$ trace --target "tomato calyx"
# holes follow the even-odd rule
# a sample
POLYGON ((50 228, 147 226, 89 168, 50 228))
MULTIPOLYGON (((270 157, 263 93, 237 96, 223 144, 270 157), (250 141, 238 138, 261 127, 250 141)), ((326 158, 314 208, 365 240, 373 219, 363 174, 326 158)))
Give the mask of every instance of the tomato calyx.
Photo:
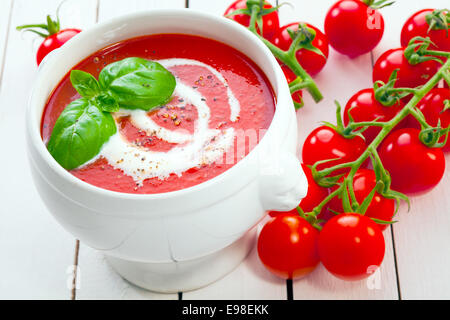
POLYGON ((287 31, 289 35, 295 44, 295 51, 302 49, 308 50, 313 52, 327 59, 323 52, 312 44, 312 42, 316 36, 316 32, 314 29, 310 28, 304 23, 298 23, 298 29, 294 31, 288 28, 287 31))
POLYGON ((448 99, 444 101, 444 107, 442 111, 441 110, 441 114, 450 109, 450 100, 448 99))
POLYGON ((421 130, 419 136, 420 141, 425 145, 430 148, 441 148, 445 146, 448 140, 450 130, 450 126, 445 128, 441 127, 441 122, 439 119, 436 128, 427 124, 423 113, 419 109, 415 108, 413 111, 417 113, 412 115, 421 123, 421 130), (442 136, 445 139, 441 140, 442 136))
POLYGON ((354 108, 350 108, 348 111, 349 122, 345 127, 341 113, 342 108, 339 102, 335 100, 336 110, 336 118, 337 126, 331 123, 323 120, 322 124, 333 129, 346 139, 351 139, 357 136, 365 140, 365 137, 361 134, 370 126, 376 126, 380 123, 377 122, 378 118, 373 121, 361 122, 355 122, 350 112, 354 108))
POLYGON ((423 62, 430 61, 435 61, 443 65, 443 61, 434 55, 440 55, 444 57, 448 57, 450 53, 444 53, 442 54, 438 51, 433 51, 429 50, 430 45, 435 45, 428 36, 426 38, 418 36, 411 39, 407 47, 404 51, 404 55, 405 57, 411 65, 416 65, 423 62))
MULTIPOLYGON (((361 204, 358 203, 355 192, 354 188, 353 179, 353 175, 349 175, 343 179, 343 181, 337 190, 338 190, 338 198, 341 199, 344 212, 353 212, 359 214, 364 215, 372 202, 376 192, 377 192, 384 197, 390 199, 383 191, 384 189, 384 185, 382 181, 378 180, 376 184, 372 189, 369 194, 365 197, 361 204)), ((388 221, 371 217, 369 218, 378 224, 393 224, 398 221, 388 221)), ((391 198, 397 200, 396 208, 394 214, 397 212, 399 204, 398 201, 400 200, 396 197, 391 198)), ((342 214, 339 213, 329 208, 327 209, 336 215, 342 214)))
POLYGON ((46 38, 50 36, 59 32, 60 30, 60 20, 58 16, 56 20, 53 20, 50 15, 47 15, 46 22, 46 24, 30 24, 18 26, 17 25, 16 30, 22 31, 20 30, 32 32, 44 38, 46 38))
POLYGON ((364 3, 369 7, 373 9, 380 9, 391 5, 395 3, 395 1, 388 2, 388 0, 377 0, 379 1, 373 0, 362 0, 363 4, 364 3))
POLYGON ((319 208, 320 205, 319 205, 310 212, 304 212, 300 206, 297 206, 296 209, 300 217, 301 217, 307 221, 310 225, 320 231, 322 229, 322 225, 321 224, 326 221, 325 220, 319 219, 317 217, 322 207, 319 208))
POLYGON ((435 10, 424 17, 426 21, 429 26, 428 33, 432 30, 446 30, 447 37, 448 37, 448 33, 450 22, 450 10, 446 9, 442 9, 438 10, 435 10))
POLYGON ((263 32, 263 22, 262 17, 278 10, 283 4, 278 5, 270 8, 263 8, 268 2, 261 0, 246 0, 246 8, 236 10, 226 15, 226 17, 229 17, 242 14, 247 15, 251 17, 254 16, 254 22, 250 24, 249 28, 255 28, 254 23, 257 25, 262 35, 263 32))
POLYGON ((388 199, 392 199, 396 201, 396 206, 394 216, 397 212, 401 201, 405 201, 408 206, 408 212, 410 209, 410 201, 408 197, 404 194, 400 192, 391 189, 391 184, 392 180, 389 172, 385 169, 376 149, 372 148, 369 155, 375 175, 377 183, 376 186, 376 190, 379 194, 388 199))
POLYGON ((398 79, 397 77, 399 69, 395 69, 392 73, 387 83, 379 80, 374 82, 374 95, 376 100, 386 107, 390 107, 399 103, 400 100, 407 96, 416 93, 416 88, 395 88, 395 85, 398 79))

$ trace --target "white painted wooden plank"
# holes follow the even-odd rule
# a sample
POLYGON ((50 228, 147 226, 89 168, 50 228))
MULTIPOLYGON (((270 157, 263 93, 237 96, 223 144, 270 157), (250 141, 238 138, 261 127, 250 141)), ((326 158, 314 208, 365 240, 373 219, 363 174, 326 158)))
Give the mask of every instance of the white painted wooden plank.
MULTIPOLYGON (((372 67, 370 53, 353 60, 336 52, 330 46, 330 53, 326 66, 315 79, 324 96, 323 100, 318 104, 314 103, 309 95, 305 93, 305 107, 297 113, 299 125, 299 147, 301 147, 307 135, 323 121, 329 121, 335 123, 335 107, 334 100, 339 101, 344 106, 348 99, 360 89, 371 87, 372 83, 371 79, 372 67)), ((398 299, 392 242, 389 230, 384 233, 386 241, 386 253, 383 265, 376 277, 382 279, 381 288, 369 289, 373 286, 367 286, 367 281, 347 282, 337 279, 327 272, 321 264, 310 276, 293 282, 295 299, 398 299)), ((324 19, 328 9, 336 0, 326 0, 318 1, 311 5, 307 2, 296 0, 292 0, 293 8, 286 5, 280 8, 280 18, 282 25, 292 22, 309 22, 323 31, 324 19)))
POLYGON ((77 280, 79 285, 76 296, 76 300, 87 299, 109 299, 113 300, 124 299, 131 299, 135 300, 146 299, 167 299, 174 300, 179 297, 174 294, 161 294, 152 292, 136 287, 124 279, 112 269, 105 259, 104 255, 99 252, 81 244, 79 252, 79 264, 77 280))
POLYGON ((388 228, 384 233, 386 244, 386 251, 384 260, 379 270, 367 279, 359 281, 351 282, 338 279, 333 276, 320 264, 314 272, 305 278, 294 281, 294 299, 310 300, 311 299, 327 299, 362 300, 370 299, 377 300, 385 299, 386 300, 393 300, 398 299, 398 292, 396 282, 396 278, 391 236, 391 232, 388 228))
MULTIPOLYGON (((81 244, 79 256, 79 268, 81 276, 80 281, 80 287, 77 291, 76 299, 178 299, 177 294, 161 294, 148 291, 139 288, 135 286, 123 279, 116 273, 112 269, 108 264, 102 254, 82 244, 81 244)), ((119 0, 100 0, 98 10, 99 22, 119 15, 137 11, 159 8, 184 8, 185 4, 185 0, 156 1, 158 0, 129 0, 125 1, 119 0)))
POLYGON ((157 0, 128 0, 124 1, 110 0, 100 0, 99 13, 99 21, 100 21, 128 13, 144 10, 154 9, 185 8, 185 0, 163 0, 165 1, 157 0))
POLYGON ((4 54, 6 50, 6 46, 8 31, 10 20, 11 7, 12 3, 11 0, 4 0, 0 2, 0 87, 1 85, 2 73, 4 61, 4 54))
POLYGON ((0 250, 3 258, 0 267, 0 298, 5 299, 69 299, 71 292, 69 288, 71 267, 73 263, 75 242, 72 236, 65 232, 49 214, 40 199, 32 183, 26 154, 24 134, 25 130, 25 109, 37 69, 34 53, 31 49, 31 43, 13 28, 18 25, 44 21, 46 14, 54 12, 60 0, 42 0, 38 1, 14 0, 3 74, 3 80, 0 96, 0 144, 2 148, 2 157, 0 157, 0 167, 3 168, 0 178, 0 200, 2 204, 0 211, 0 250))
MULTIPOLYGON (((450 170, 449 165, 450 155, 446 154, 447 169, 443 180, 436 189, 426 195, 411 198, 411 210, 409 214, 404 207, 398 217, 399 222, 393 226, 401 295, 403 299, 450 299, 450 291, 450 251, 447 245, 450 241, 450 170)), ((448 0, 430 0, 426 2, 418 0, 407 1, 401 0, 392 6, 383 9, 383 14, 386 24, 386 33, 381 44, 375 51, 378 58, 386 49, 400 47, 400 32, 403 24, 410 15, 423 8, 448 8, 448 0)))
POLYGON ((98 4, 98 0, 66 0, 60 1, 59 10, 59 15, 61 19, 61 28, 68 28, 73 27, 86 28, 95 24, 97 19, 98 4))
POLYGON ((264 267, 259 260, 255 246, 247 258, 233 271, 222 279, 206 287, 193 291, 183 293, 183 299, 196 300, 198 299, 223 300, 286 300, 287 294, 285 281, 278 278, 269 273, 264 267))
MULTIPOLYGON (((240 265, 231 273, 214 284, 198 290, 183 293, 183 299, 282 299, 286 299, 286 284, 284 280, 279 279, 267 272, 260 262, 255 249, 253 250, 244 262, 240 265)), ((199 10, 213 14, 222 15, 231 1, 189 0, 189 8, 199 10)))

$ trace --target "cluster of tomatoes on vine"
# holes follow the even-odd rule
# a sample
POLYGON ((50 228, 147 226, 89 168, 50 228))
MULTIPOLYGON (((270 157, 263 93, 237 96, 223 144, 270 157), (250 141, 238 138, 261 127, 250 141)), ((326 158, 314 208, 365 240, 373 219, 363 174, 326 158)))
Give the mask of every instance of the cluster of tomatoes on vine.
MULTIPOLYGON (((356 280, 366 278, 380 266, 384 258, 385 244, 382 232, 391 223, 398 207, 397 199, 377 191, 377 175, 369 160, 357 169, 352 178, 352 197, 360 204, 366 199, 363 215, 345 209, 344 197, 330 197, 349 172, 350 168, 343 168, 337 172, 341 176, 335 185, 325 186, 314 179, 311 167, 316 171, 357 160, 379 133, 382 128, 376 125, 367 127, 358 134, 345 135, 344 128, 353 123, 386 122, 394 118, 411 98, 407 95, 398 96, 393 104, 388 107, 379 101, 375 90, 379 84, 391 83, 392 91, 396 88, 414 88, 424 85, 443 65, 436 59, 427 59, 413 66, 404 55, 411 40, 416 37, 429 38, 432 49, 450 52, 450 46, 448 10, 424 9, 413 14, 403 26, 399 48, 388 50, 379 57, 373 69, 374 88, 363 89, 352 96, 341 114, 339 107, 338 126, 324 125, 312 131, 306 139, 302 149, 302 167, 308 179, 309 186, 307 195, 292 212, 269 212, 271 218, 262 229, 258 241, 259 258, 269 271, 282 278, 291 279, 302 277, 311 272, 320 262, 334 275, 345 280, 356 280), (311 217, 306 214, 315 210, 318 217, 311 217), (396 80, 391 80, 394 73, 396 80), (321 206, 326 198, 326 205, 321 206)), ((326 64, 330 45, 338 52, 353 58, 371 51, 381 40, 384 30, 384 20, 378 9, 391 4, 385 1, 355 0, 339 0, 329 9, 324 22, 324 32, 309 23, 297 22, 280 27, 277 9, 267 2, 261 3, 263 7, 256 29, 260 35, 282 50, 288 50, 293 40, 293 34, 301 28, 306 27, 314 33, 311 43, 315 49, 301 48, 295 52, 300 65, 311 75, 319 73, 326 64)), ((443 149, 427 146, 420 139, 421 125, 415 118, 409 115, 394 127, 377 148, 377 156, 389 174, 391 186, 397 195, 414 195, 428 192, 440 182, 445 170, 445 160, 443 151, 450 151, 450 144, 444 136, 440 140, 443 149)), ((416 106, 430 126, 446 128, 450 126, 450 93, 448 83, 444 82, 428 92, 416 106)), ((224 15, 247 27, 250 23, 249 7, 259 1, 238 0, 231 4, 224 15)), ((298 77, 285 65, 279 61, 289 83, 298 77)), ((301 104, 302 92, 298 91, 292 94, 293 101, 301 104)))

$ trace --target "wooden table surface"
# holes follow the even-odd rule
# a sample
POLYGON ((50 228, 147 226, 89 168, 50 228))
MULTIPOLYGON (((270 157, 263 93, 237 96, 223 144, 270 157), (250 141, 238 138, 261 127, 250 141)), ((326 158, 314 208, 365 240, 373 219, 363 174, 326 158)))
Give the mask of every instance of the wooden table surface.
MULTIPOLYGON (((24 140, 26 103, 36 75, 35 51, 38 43, 31 34, 22 34, 14 29, 17 25, 43 22, 46 14, 54 14, 60 0, 0 0, 0 169, 0 252, 2 257, 0 265, 0 299, 71 299, 220 299, 287 299, 292 293, 294 299, 434 299, 450 298, 450 199, 450 171, 449 167, 442 182, 429 194, 411 199, 412 209, 408 213, 403 205, 398 216, 400 222, 385 230, 386 253, 382 268, 367 281, 347 282, 335 279, 321 265, 307 278, 288 283, 269 274, 260 263, 254 250, 245 261, 230 274, 212 285, 199 290, 177 294, 158 294, 139 289, 124 280, 113 271, 101 254, 77 241, 57 224, 45 208, 37 193, 30 176, 24 140), (76 290, 72 290, 73 274, 77 269, 76 290)), ((343 104, 358 90, 371 86, 371 73, 374 60, 387 49, 398 47, 401 26, 408 16, 424 6, 424 1, 397 0, 395 4, 382 10, 386 25, 385 35, 376 49, 371 53, 352 60, 331 50, 328 63, 316 80, 325 97, 317 106, 308 96, 305 100, 306 107, 298 113, 300 147, 308 133, 323 120, 334 121, 335 108, 333 102, 335 98, 343 104)), ((85 28, 109 18, 131 12, 159 8, 192 8, 220 16, 231 1, 191 0, 68 0, 61 7, 60 14, 63 26, 85 28)), ((295 7, 283 6, 280 10, 281 22, 307 21, 322 29, 325 13, 334 0, 289 0, 295 7)), ((448 0, 427 0, 427 6, 437 8, 448 7, 448 0)))

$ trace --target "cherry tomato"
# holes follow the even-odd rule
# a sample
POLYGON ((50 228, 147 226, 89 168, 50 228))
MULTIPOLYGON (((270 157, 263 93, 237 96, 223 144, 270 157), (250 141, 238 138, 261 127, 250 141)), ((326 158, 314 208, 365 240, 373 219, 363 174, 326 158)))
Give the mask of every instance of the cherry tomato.
POLYGON ((69 40, 76 35, 82 31, 78 29, 65 29, 51 35, 44 40, 38 49, 37 54, 37 64, 39 65, 46 55, 55 49, 59 48, 69 40))
MULTIPOLYGON (((287 81, 289 83, 295 80, 297 77, 287 66, 283 65, 281 67, 287 81)), ((291 95, 291 96, 293 100, 294 101, 300 104, 304 103, 303 102, 302 96, 302 92, 303 91, 299 90, 295 92, 291 95)))
MULTIPOLYGON (((271 40, 279 28, 279 20, 278 13, 279 12, 275 11, 266 15, 262 16, 263 27, 263 37, 267 39, 267 40, 271 40)), ((226 10, 224 14, 226 16, 231 13, 237 10, 247 8, 247 0, 237 0, 230 5, 226 10)), ((246 27, 248 27, 250 23, 250 16, 245 14, 236 14, 238 15, 229 16, 229 18, 233 20, 246 27)), ((265 1, 264 8, 268 9, 272 7, 272 5, 265 1)), ((258 27, 257 26, 258 33, 261 34, 258 27)))
POLYGON ((331 7, 326 15, 325 22, 325 33, 328 37, 330 44, 335 50, 352 58, 370 52, 380 41, 383 35, 384 29, 384 19, 378 10, 374 10, 368 7, 363 1, 357 0, 342 0, 337 2, 331 7))
POLYGON ((379 155, 386 170, 390 173, 392 180, 391 186, 393 190, 399 191, 408 194, 419 194, 430 190, 438 184, 444 174, 445 168, 445 159, 441 148, 430 148, 426 146, 420 141, 419 136, 420 130, 412 128, 407 128, 395 131, 388 136, 382 143, 379 148, 379 155))
MULTIPOLYGON (((385 221, 391 221, 395 211, 395 200, 385 198, 376 191, 372 200, 365 213, 366 217, 379 219, 385 221)), ((364 169, 360 169, 354 174, 353 185, 356 199, 360 205, 371 192, 376 185, 376 176, 374 170, 364 169)), ((343 213, 345 212, 343 208, 342 201, 339 197, 334 197, 328 204, 328 208, 338 213, 343 213)), ((378 226, 382 231, 386 229, 388 225, 386 224, 378 224, 378 226)), ((337 190, 335 186, 332 190, 337 190)))
MULTIPOLYGON (((347 103, 344 110, 343 120, 345 125, 348 125, 349 121, 349 112, 355 122, 372 121, 378 118, 377 122, 385 122, 391 120, 404 106, 403 102, 400 101, 395 105, 388 107, 384 106, 375 99, 373 88, 368 88, 360 91, 353 95, 347 103)), ((366 138, 366 144, 370 144, 382 129, 379 127, 371 126, 361 134, 366 138)))
POLYGON ((279 277, 286 279, 293 279, 302 277, 313 271, 319 262, 319 258, 317 250, 317 244, 319 237, 319 232, 314 228, 303 218, 298 215, 294 215, 286 213, 277 216, 266 223, 262 229, 258 239, 257 249, 260 260, 268 270, 279 277))
MULTIPOLYGON (((302 163, 302 167, 307 178, 308 184, 308 189, 306 197, 300 201, 299 206, 305 213, 310 212, 326 198, 328 194, 328 189, 320 186, 315 182, 312 176, 310 168, 303 164, 302 163)), ((284 213, 282 212, 273 211, 268 213, 271 216, 275 216, 279 214, 284 213)), ((295 215, 298 215, 297 208, 289 212, 295 215)))
POLYGON ((59 48, 69 40, 76 35, 82 31, 78 29, 66 29, 60 30, 60 23, 59 19, 53 20, 48 14, 47 19, 45 24, 34 24, 24 25, 16 27, 17 30, 30 31, 42 36, 44 40, 38 49, 36 57, 38 66, 44 58, 52 51, 59 48))
MULTIPOLYGON (((328 57, 329 50, 327 37, 317 28, 305 22, 306 26, 314 30, 316 34, 312 44, 314 46, 322 52, 324 56, 322 56, 310 50, 302 49, 296 51, 296 57, 301 66, 311 75, 314 75, 321 71, 325 65, 328 57)), ((292 42, 292 40, 287 30, 298 31, 299 22, 296 23, 291 23, 280 28, 273 38, 272 43, 283 50, 288 50, 292 42)))
MULTIPOLYGON (((416 107, 423 113, 428 124, 432 126, 437 126, 439 121, 442 128, 447 128, 450 124, 450 110, 443 111, 444 109, 444 103, 446 100, 450 100, 450 90, 446 88, 433 88, 418 104, 416 107)), ((411 116, 408 119, 408 123, 410 127, 420 129, 420 125, 416 119, 411 116)), ((450 139, 443 148, 444 151, 450 151, 450 139)), ((442 137, 441 141, 445 141, 445 137, 442 137)))
POLYGON ((423 37, 429 37, 434 44, 429 47, 432 49, 436 49, 444 51, 450 51, 450 37, 445 29, 433 29, 429 31, 429 26, 426 20, 426 16, 434 11, 434 9, 423 9, 413 14, 405 23, 402 29, 401 34, 401 45, 404 47, 408 46, 409 41, 413 38, 418 36, 423 37))
POLYGON ((383 260, 385 252, 385 244, 383 235, 376 223, 366 216, 354 213, 346 213, 336 216, 326 223, 320 233, 319 240, 319 253, 321 262, 328 271, 337 277, 346 280, 358 280, 366 278, 372 274, 379 267, 383 260))
MULTIPOLYGON (((364 151, 366 149, 366 145, 364 141, 361 137, 345 138, 333 129, 327 126, 320 126, 311 132, 304 142, 302 153, 303 162, 307 165, 312 165, 318 161, 332 159, 337 159, 332 161, 318 165, 316 170, 321 170, 340 164, 356 160, 364 151)), ((342 169, 334 172, 333 174, 344 173, 350 170, 346 169, 342 169)))
POLYGON ((392 49, 387 51, 380 56, 376 62, 373 69, 373 81, 381 81, 387 83, 392 73, 395 69, 399 69, 397 77, 398 79, 394 87, 405 87, 414 88, 427 82, 439 69, 439 63, 435 61, 426 61, 412 66, 405 57, 404 54, 404 48, 398 48, 396 49, 392 49))

